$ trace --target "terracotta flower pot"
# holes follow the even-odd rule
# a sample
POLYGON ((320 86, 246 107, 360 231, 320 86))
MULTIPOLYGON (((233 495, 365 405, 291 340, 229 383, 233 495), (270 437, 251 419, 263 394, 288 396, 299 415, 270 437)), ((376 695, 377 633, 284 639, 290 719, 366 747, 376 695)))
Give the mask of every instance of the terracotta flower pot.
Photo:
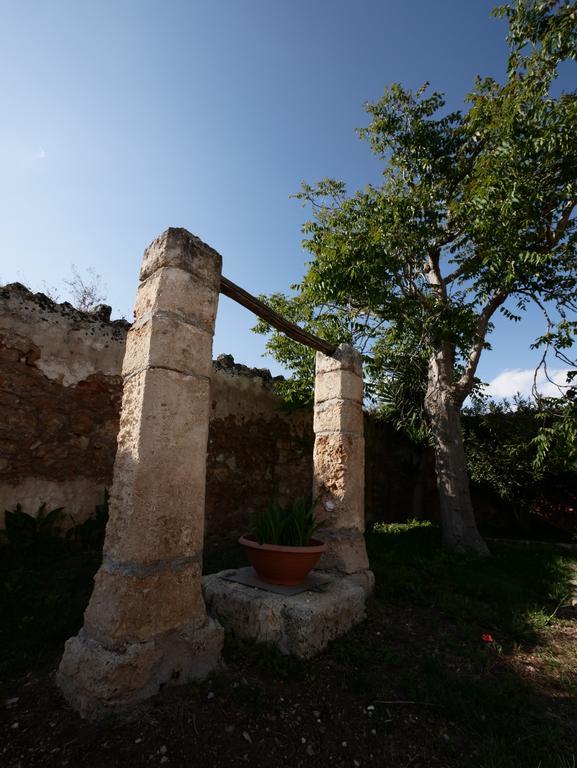
POLYGON ((309 546, 300 547, 264 544, 259 544, 253 536, 246 535, 239 538, 239 543, 244 546, 252 565, 260 578, 271 584, 287 586, 295 586, 301 583, 316 564, 321 555, 326 549, 326 544, 313 538, 309 546))

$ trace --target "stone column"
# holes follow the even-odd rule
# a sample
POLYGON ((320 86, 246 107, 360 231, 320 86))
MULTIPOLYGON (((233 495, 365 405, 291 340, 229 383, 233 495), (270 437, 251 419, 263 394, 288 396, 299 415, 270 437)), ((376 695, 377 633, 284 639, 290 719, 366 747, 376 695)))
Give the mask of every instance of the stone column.
POLYGON ((317 499, 316 513, 324 528, 318 535, 327 542, 328 548, 317 568, 348 574, 363 572, 369 569, 364 537, 364 433, 362 403, 363 393, 362 364, 361 355, 349 344, 341 344, 332 357, 316 352, 316 367, 314 421, 315 432, 313 498, 317 499))
POLYGON ((145 250, 135 308, 135 321, 128 335, 123 368, 123 397, 108 524, 103 559, 79 635, 68 640, 58 673, 58 684, 68 700, 84 717, 95 718, 134 707, 169 682, 181 683, 206 676, 218 663, 224 634, 220 625, 207 617, 201 589, 207 439, 208 435, 213 332, 219 294, 221 255, 185 230, 170 228, 145 250))

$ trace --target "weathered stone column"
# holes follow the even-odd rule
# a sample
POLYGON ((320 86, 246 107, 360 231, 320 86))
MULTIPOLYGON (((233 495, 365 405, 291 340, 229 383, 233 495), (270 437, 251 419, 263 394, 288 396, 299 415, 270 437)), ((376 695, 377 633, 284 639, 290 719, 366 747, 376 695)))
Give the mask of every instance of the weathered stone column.
POLYGON ((130 708, 157 692, 162 684, 204 677, 219 661, 223 635, 220 625, 207 617, 201 591, 207 437, 209 423, 212 340, 219 293, 221 255, 185 230, 170 228, 145 250, 135 308, 135 322, 129 332, 123 367, 124 388, 110 509, 103 559, 79 635, 68 640, 58 674, 58 683, 68 700, 86 717, 93 718, 130 708))
POLYGON ((328 548, 317 568, 349 574, 358 573, 369 569, 364 537, 364 433, 362 403, 363 395, 362 362, 361 355, 349 344, 341 344, 332 357, 316 352, 316 367, 314 419, 315 435, 313 497, 318 500, 316 514, 324 526, 319 535, 327 542, 328 548))

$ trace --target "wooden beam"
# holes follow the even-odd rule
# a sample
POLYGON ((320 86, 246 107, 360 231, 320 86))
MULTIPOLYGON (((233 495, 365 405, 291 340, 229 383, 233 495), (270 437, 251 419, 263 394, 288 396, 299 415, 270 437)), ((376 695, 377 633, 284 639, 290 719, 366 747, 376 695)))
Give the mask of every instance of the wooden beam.
POLYGON ((336 351, 338 345, 331 343, 304 330, 294 323, 286 319, 259 300, 223 276, 221 275, 220 292, 248 309, 267 323, 283 333, 290 338, 305 345, 330 356, 336 351))

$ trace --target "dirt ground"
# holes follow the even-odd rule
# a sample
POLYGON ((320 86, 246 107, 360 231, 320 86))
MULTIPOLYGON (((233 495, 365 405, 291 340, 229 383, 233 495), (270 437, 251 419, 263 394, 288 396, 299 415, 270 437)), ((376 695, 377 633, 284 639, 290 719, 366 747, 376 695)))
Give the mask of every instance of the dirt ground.
POLYGON ((4 665, 0 694, 0 765, 4 768, 49 768, 60 766, 91 768, 128 768, 157 765, 226 768, 237 766, 333 766, 337 768, 370 766, 470 768, 576 766, 577 749, 577 622, 570 611, 557 620, 557 597, 566 587, 566 560, 550 554, 537 558, 526 553, 496 556, 491 564, 447 557, 437 549, 427 549, 425 540, 410 545, 381 537, 369 542, 379 587, 369 604, 367 620, 316 658, 305 662, 281 656, 275 650, 227 638, 222 669, 207 682, 165 689, 131 720, 86 723, 65 703, 53 681, 62 645, 17 664, 4 665))

